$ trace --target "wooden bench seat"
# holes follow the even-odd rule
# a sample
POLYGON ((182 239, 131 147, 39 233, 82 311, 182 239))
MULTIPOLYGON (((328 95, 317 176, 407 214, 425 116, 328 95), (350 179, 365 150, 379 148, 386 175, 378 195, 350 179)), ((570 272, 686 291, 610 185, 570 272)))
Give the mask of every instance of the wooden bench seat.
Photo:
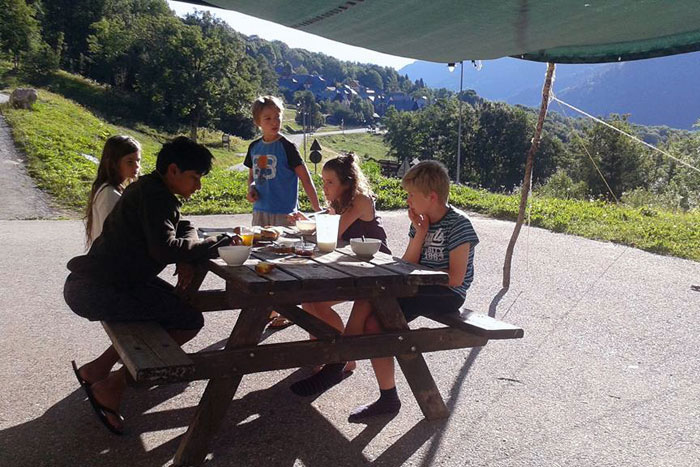
POLYGON ((195 372, 194 362, 190 358, 162 327, 154 322, 103 322, 102 324, 127 369, 136 383, 149 383, 171 381, 180 381, 189 377, 195 372))
POLYGON ((461 329, 470 333, 490 339, 503 339, 522 338, 524 334, 523 329, 508 323, 498 320, 487 315, 470 311, 464 311, 461 313, 425 313, 423 316, 456 329, 461 329))

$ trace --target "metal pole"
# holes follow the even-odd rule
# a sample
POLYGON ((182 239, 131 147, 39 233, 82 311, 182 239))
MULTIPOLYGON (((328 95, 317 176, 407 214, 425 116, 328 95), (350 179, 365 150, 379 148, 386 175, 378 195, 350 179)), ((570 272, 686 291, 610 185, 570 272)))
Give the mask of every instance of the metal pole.
POLYGON ((461 95, 463 87, 463 61, 460 61, 460 91, 458 96, 459 104, 459 113, 458 136, 457 159, 457 164, 456 183, 459 184, 460 182, 460 173, 461 151, 462 127, 462 102, 461 95))
POLYGON ((302 114, 303 121, 302 126, 303 124, 303 135, 304 153, 304 157, 307 162, 309 160, 308 159, 306 147, 306 113, 305 110, 302 114))

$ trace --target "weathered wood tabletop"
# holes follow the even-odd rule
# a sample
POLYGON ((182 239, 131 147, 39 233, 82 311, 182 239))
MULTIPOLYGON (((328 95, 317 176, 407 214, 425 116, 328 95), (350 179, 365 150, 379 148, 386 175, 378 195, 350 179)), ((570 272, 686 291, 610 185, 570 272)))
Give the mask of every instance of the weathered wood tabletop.
POLYGON ((209 260, 191 287, 191 300, 203 311, 241 309, 240 315, 223 350, 211 351, 188 354, 193 362, 193 371, 180 379, 210 379, 190 426, 180 444, 174 460, 176 465, 196 465, 204 461, 209 443, 218 430, 243 375, 256 372, 395 355, 424 415, 429 419, 446 417, 448 413, 421 352, 485 345, 488 338, 450 327, 410 330, 398 306, 397 297, 415 295, 421 285, 448 284, 447 273, 414 265, 381 253, 370 259, 359 258, 346 248, 308 258, 291 254, 277 255, 264 248, 255 248, 248 262, 238 267, 227 266, 221 259, 209 260), (299 308, 300 303, 321 301, 356 300, 371 300, 386 332, 378 335, 341 337, 335 329, 299 308), (257 345, 273 308, 315 336, 317 340, 257 345), (197 291, 207 270, 226 280, 226 290, 197 291), (254 272, 257 261, 273 262, 276 266, 269 274, 261 275, 254 272))

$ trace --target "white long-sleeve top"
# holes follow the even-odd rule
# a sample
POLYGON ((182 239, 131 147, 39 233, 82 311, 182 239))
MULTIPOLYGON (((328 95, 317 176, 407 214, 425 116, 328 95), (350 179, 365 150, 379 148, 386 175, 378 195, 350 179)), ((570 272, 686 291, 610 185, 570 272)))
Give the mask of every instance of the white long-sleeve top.
POLYGON ((115 187, 105 183, 98 190, 93 201, 92 208, 92 219, 91 234, 93 242, 101 233, 105 219, 112 210, 121 197, 121 194, 115 187))

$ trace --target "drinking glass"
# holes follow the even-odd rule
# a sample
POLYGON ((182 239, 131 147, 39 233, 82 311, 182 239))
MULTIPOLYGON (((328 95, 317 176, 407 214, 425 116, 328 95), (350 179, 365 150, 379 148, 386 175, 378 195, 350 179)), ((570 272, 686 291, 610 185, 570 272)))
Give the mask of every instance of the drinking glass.
POLYGON ((316 216, 316 232, 317 246, 321 252, 329 252, 334 251, 337 245, 337 241, 340 215, 321 214, 316 216))

